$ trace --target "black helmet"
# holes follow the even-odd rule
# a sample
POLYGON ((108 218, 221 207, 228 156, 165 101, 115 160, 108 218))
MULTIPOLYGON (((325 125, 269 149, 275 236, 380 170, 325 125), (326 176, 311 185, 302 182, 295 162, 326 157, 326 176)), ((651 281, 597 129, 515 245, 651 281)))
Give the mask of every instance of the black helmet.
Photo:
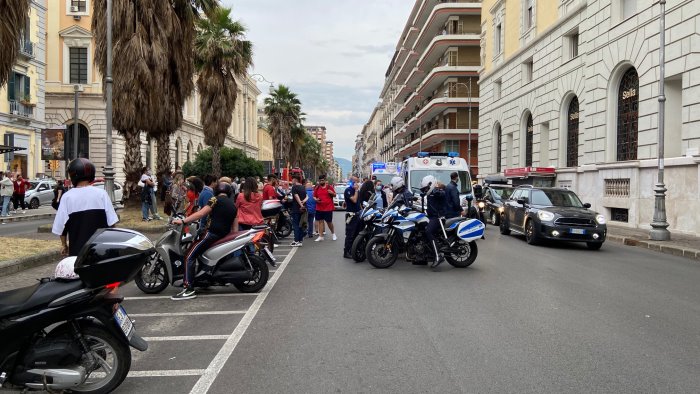
POLYGON ((232 185, 226 182, 219 182, 217 186, 215 191, 216 195, 222 194, 226 194, 227 197, 231 197, 233 190, 232 185))
POLYGON ((95 166, 87 159, 83 158, 78 158, 71 161, 68 166, 68 175, 70 178, 73 186, 77 186, 79 182, 87 181, 91 183, 95 180, 95 176, 96 172, 95 166))

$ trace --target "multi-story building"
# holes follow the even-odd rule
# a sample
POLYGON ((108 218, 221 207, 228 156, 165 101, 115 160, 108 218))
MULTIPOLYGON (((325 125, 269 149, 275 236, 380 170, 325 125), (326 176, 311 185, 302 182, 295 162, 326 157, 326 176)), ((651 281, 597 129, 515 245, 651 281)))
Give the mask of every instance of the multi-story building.
POLYGON ((331 164, 335 161, 334 154, 334 145, 333 141, 327 140, 325 142, 324 157, 329 164, 331 164))
MULTIPOLYGON (((49 2, 46 25, 47 48, 46 59, 47 68, 46 83, 46 120, 52 126, 65 126, 71 130, 74 123, 74 95, 76 84, 82 90, 79 94, 78 129, 79 155, 90 158, 99 169, 104 165, 106 152, 105 103, 103 97, 102 78, 94 63, 94 48, 95 44, 91 30, 91 16, 92 10, 90 1, 75 2, 55 0, 49 2)), ((235 147, 245 151, 249 157, 258 158, 257 137, 257 98, 260 93, 254 81, 246 77, 246 81, 239 81, 239 94, 225 146, 235 147)), ((200 115, 199 95, 196 89, 183 107, 183 124, 170 138, 171 164, 178 169, 187 161, 194 160, 194 155, 205 148, 200 115)), ((113 161, 118 179, 123 178, 124 139, 114 131, 113 161)), ((156 163, 156 142, 151 140, 143 132, 142 139, 142 155, 145 165, 154 168, 156 163)), ((69 142, 68 157, 74 157, 69 142)), ((73 132, 67 132, 68 140, 72 140, 73 132)))
MULTIPOLYGON (((480 75, 481 107, 479 153, 482 174, 526 175, 546 166, 555 176, 553 184, 572 189, 615 224, 623 226, 649 228, 654 209, 654 185, 657 179, 659 104, 659 51, 660 7, 657 1, 615 0, 485 0, 482 17, 482 69, 480 75)), ((700 197, 699 193, 700 161, 700 77, 700 8, 694 0, 668 1, 666 9, 665 88, 666 99, 664 148, 667 195, 667 215, 671 231, 700 235, 700 197)))
POLYGON ((258 144, 259 152, 258 161, 268 161, 272 162, 274 159, 274 155, 273 142, 271 136, 268 131, 264 128, 258 128, 258 144))
POLYGON ((46 36, 45 24, 47 13, 46 0, 35 0, 30 2, 30 11, 20 39, 19 51, 6 85, 0 89, 0 133, 3 145, 16 148, 16 151, 4 153, 4 169, 20 173, 26 178, 32 178, 47 172, 47 168, 41 158, 41 129, 46 127, 45 118, 45 88, 46 68, 45 64, 46 36))
POLYGON ((362 135, 358 135, 355 141, 355 152, 352 157, 352 174, 358 176, 362 176, 364 173, 364 145, 362 135))
POLYGON ((366 126, 365 145, 367 163, 374 161, 397 161, 421 151, 434 152, 458 152, 462 157, 471 158, 472 173, 477 174, 479 103, 478 73, 480 62, 479 54, 481 1, 471 0, 442 1, 436 0, 417 0, 413 8, 396 47, 396 51, 385 75, 385 82, 379 101, 366 126))

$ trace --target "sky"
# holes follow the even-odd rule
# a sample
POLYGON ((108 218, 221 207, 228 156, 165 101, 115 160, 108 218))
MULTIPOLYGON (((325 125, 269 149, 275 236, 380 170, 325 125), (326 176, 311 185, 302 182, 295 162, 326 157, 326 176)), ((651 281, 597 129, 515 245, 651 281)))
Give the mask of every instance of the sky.
MULTIPOLYGON (((222 5, 233 8, 232 17, 243 22, 248 31, 247 37, 254 45, 254 67, 250 72, 260 74, 269 81, 289 86, 300 98, 306 117, 306 125, 327 126, 329 140, 333 140, 335 156, 350 160, 354 152, 354 141, 376 105, 384 83, 384 76, 413 5, 414 0, 222 0, 222 5)), ((257 84, 265 95, 269 89, 269 82, 257 84)))

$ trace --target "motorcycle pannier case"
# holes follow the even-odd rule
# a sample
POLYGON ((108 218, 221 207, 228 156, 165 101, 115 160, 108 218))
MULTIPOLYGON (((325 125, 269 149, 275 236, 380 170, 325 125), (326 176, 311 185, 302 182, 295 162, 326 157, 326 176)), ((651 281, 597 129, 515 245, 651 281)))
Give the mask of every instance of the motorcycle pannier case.
POLYGON ((155 247, 147 237, 135 231, 123 229, 100 229, 93 235, 80 252, 74 267, 75 271, 86 285, 94 288, 117 282, 127 282, 132 280, 146 262, 151 254, 155 253, 155 247))
POLYGON ((263 217, 266 218, 274 216, 278 214, 281 210, 283 206, 279 200, 264 200, 262 204, 262 208, 261 209, 263 217))

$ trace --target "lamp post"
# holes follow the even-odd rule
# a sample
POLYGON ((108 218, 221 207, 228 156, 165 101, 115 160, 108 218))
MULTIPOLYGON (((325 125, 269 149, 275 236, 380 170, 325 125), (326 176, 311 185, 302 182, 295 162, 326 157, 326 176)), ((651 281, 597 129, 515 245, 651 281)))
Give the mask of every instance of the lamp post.
POLYGON ((664 90, 665 78, 665 8, 666 0, 659 0, 660 10, 660 30, 659 37, 660 41, 659 58, 660 77, 659 80, 659 97, 658 140, 658 179, 654 189, 655 193, 655 200, 653 218, 651 225, 650 238, 657 241, 667 241, 671 239, 671 235, 668 230, 669 224, 666 217, 665 196, 666 189, 664 183, 664 141, 665 103, 666 99, 664 90))
POLYGON ((113 85, 112 72, 112 0, 107 0, 106 3, 106 23, 106 64, 105 87, 106 113, 106 161, 103 170, 105 190, 113 204, 115 203, 114 190, 114 178, 115 172, 112 166, 112 89, 113 85))
MULTIPOLYGON (((460 84, 468 89, 469 108, 468 106, 468 128, 469 132, 468 147, 468 164, 470 175, 472 175, 472 171, 471 154, 472 150, 471 146, 472 140, 472 89, 471 84, 473 79, 470 77, 468 85, 464 83, 460 82, 456 82, 454 86, 455 92, 457 94, 457 89, 460 84)), ((452 90, 448 88, 444 95, 445 102, 449 96, 449 91, 452 90)))

